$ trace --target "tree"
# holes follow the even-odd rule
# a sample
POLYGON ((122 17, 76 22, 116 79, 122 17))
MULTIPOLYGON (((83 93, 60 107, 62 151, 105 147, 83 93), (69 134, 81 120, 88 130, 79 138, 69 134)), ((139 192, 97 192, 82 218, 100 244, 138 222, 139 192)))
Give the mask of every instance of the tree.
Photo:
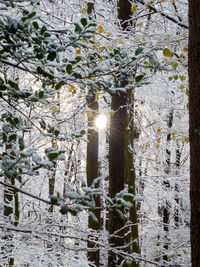
MULTIPOLYGON (((92 257, 100 252, 102 263, 107 265, 108 250, 122 265, 135 264, 134 258, 144 267, 148 262, 153 265, 184 266, 190 264, 189 253, 188 199, 186 194, 188 186, 188 160, 187 106, 188 96, 186 68, 187 56, 187 0, 166 1, 107 1, 95 0, 95 15, 92 20, 88 19, 89 9, 93 9, 93 2, 57 0, 21 1, 0 1, 0 165, 1 201, 0 210, 5 207, 0 220, 0 237, 10 237, 0 239, 1 252, 0 259, 1 264, 6 265, 11 258, 14 263, 35 266, 73 266, 99 264, 92 257), (119 167, 125 172, 121 190, 110 198, 106 195, 108 187, 108 157, 101 158, 100 174, 105 191, 98 186, 97 169, 90 165, 97 162, 98 146, 93 156, 92 142, 94 115, 92 104, 98 99, 101 108, 105 107, 108 113, 111 102, 113 96, 111 118, 124 118, 122 132, 122 139, 124 157, 120 156, 124 165, 119 167), (107 231, 96 231, 97 219, 100 209, 105 211, 102 215, 116 213, 123 228, 116 229, 114 235, 109 235, 107 231), (170 216, 166 215, 166 231, 164 231, 162 217, 158 213, 157 207, 167 202, 171 205, 170 216), (124 247, 106 242, 124 231, 124 247), (167 127, 166 120, 170 110, 173 110, 173 127, 167 127), (139 192, 143 195, 137 220, 135 200, 141 199, 139 192), (87 145, 91 148, 88 159, 88 179, 92 181, 87 183, 86 158, 87 145), (168 235, 167 251, 163 250, 164 242, 164 232, 168 235), (165 190, 163 184, 167 175, 171 186, 165 190), (12 197, 5 203, 3 198, 4 190, 12 197), (170 160, 171 172, 167 174, 164 169, 170 160), (139 139, 134 139, 136 126, 140 131, 139 139), (141 249, 141 254, 137 252, 138 245, 137 230, 139 230, 139 242, 141 249), (96 203, 97 195, 103 198, 101 205, 96 203), (171 135, 170 146, 166 146, 167 135, 171 135), (176 214, 180 215, 179 228, 176 222, 176 214), (19 204, 19 217, 16 211, 15 203, 19 204), (178 191, 175 201, 174 192, 178 186, 178 191), (59 105, 56 101, 55 96, 59 94, 59 105), (175 152, 178 143, 181 152, 175 152), (171 158, 166 159, 167 148, 171 158), (88 219, 93 224, 88 229, 88 219), (155 71, 162 68, 161 74, 155 71), (179 174, 177 170, 176 161, 179 166, 179 174), (162 261, 165 254, 167 262, 162 261), (10 213, 5 214, 8 206, 10 213), (121 23, 116 19, 121 16, 121 23), (18 193, 15 201, 14 192, 18 193), (161 237, 157 243, 158 233, 161 237)), ((114 119, 111 124, 121 129, 114 119)), ((113 175, 112 188, 116 181, 113 175)))
POLYGON ((190 230, 191 232, 191 244, 192 266, 195 267, 199 266, 200 260, 200 249, 199 245, 200 241, 200 229, 199 225, 200 217, 200 194, 199 190, 200 186, 200 174, 199 170, 200 152, 200 90, 199 92, 200 85, 200 81, 199 77, 200 73, 200 67, 199 63, 200 59, 199 49, 200 41, 200 20, 199 22, 200 9, 199 2, 195 0, 189 0, 189 60, 188 64, 189 80, 189 125, 190 147, 190 190, 191 212, 190 230))
MULTIPOLYGON (((114 197, 118 193, 125 188, 126 183, 130 191, 134 194, 136 193, 135 186, 135 181, 136 177, 133 162, 133 132, 134 128, 133 119, 133 105, 134 105, 132 96, 133 92, 132 88, 128 90, 126 87, 128 84, 128 74, 124 73, 119 75, 116 81, 116 91, 112 97, 111 108, 115 114, 111 116, 110 129, 109 156, 109 191, 110 197, 114 197), (118 90, 117 87, 124 88, 124 91, 118 90)), ((129 232, 130 230, 128 225, 126 219, 121 216, 118 210, 110 211, 108 224, 109 234, 113 236, 109 239, 110 245, 122 247, 123 250, 129 252, 139 253, 137 217, 136 205, 134 201, 130 210, 129 219, 133 225, 131 228, 131 235, 129 232)), ((118 17, 123 31, 127 31, 130 29, 131 25, 130 19, 132 15, 131 4, 129 1, 118 1, 118 17)), ((108 262, 109 266, 115 266, 123 261, 119 255, 117 260, 116 255, 111 251, 109 255, 109 260, 108 262)), ((133 261, 130 266, 138 266, 138 264, 133 261)), ((126 262, 124 262, 124 266, 126 266, 126 262)), ((121 212, 124 213, 123 209, 121 212)))

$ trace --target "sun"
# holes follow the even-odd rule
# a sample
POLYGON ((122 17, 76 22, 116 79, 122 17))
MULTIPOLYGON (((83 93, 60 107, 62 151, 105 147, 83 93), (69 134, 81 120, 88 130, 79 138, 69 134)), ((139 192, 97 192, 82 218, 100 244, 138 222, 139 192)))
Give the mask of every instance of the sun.
POLYGON ((98 129, 101 130, 105 129, 107 126, 107 119, 106 115, 102 114, 101 114, 97 116, 95 120, 95 124, 98 129))

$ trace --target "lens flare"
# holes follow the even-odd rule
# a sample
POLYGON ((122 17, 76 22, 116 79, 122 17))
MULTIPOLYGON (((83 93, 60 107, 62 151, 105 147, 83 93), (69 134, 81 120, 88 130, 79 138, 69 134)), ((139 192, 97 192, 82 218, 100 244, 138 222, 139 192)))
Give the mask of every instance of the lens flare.
POLYGON ((103 114, 99 114, 101 115, 98 115, 95 121, 95 124, 98 129, 102 130, 106 128, 107 124, 107 117, 103 114))

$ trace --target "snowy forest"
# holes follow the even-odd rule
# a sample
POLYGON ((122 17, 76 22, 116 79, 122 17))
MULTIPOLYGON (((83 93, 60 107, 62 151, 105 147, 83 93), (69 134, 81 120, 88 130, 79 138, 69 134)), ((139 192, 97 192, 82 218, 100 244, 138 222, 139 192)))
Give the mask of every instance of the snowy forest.
POLYGON ((0 0, 0 221, 0 266, 47 267, 129 267, 180 267, 200 267, 200 107, 200 6, 197 0, 9 0, 0 0))

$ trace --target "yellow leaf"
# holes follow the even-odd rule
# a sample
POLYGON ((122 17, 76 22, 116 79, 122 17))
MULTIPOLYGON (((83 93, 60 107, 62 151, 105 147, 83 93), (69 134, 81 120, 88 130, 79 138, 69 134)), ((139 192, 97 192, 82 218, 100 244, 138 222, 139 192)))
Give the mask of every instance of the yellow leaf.
POLYGON ((157 129, 157 133, 160 133, 161 131, 161 129, 157 129))
POLYGON ((113 45, 112 47, 111 45, 109 48, 110 51, 113 51, 114 49, 113 45))
POLYGON ((59 106, 52 106, 51 109, 53 113, 55 113, 59 112, 59 106))
POLYGON ((96 94, 95 97, 97 99, 99 99, 100 95, 101 94, 96 94))
POLYGON ((109 31, 106 35, 106 37, 110 37, 111 35, 111 33, 109 31))
POLYGON ((186 106, 186 107, 189 111, 189 101, 186 106))
POLYGON ((120 44, 124 44, 124 43, 123 39, 121 39, 117 42, 120 44))
POLYGON ((81 50, 79 49, 77 49, 76 52, 77 55, 81 54, 81 50))
POLYGON ((147 2, 145 5, 145 7, 148 7, 149 6, 151 2, 147 2))
POLYGON ((185 87, 185 85, 183 84, 182 85, 181 83, 180 88, 182 91, 185 87))
POLYGON ((184 52, 188 52, 188 48, 186 47, 184 47, 183 50, 184 52))
POLYGON ((115 112, 113 111, 111 111, 110 114, 110 116, 114 116, 115 112))
POLYGON ((159 144, 155 144, 155 146, 158 150, 160 146, 159 144))
POLYGON ((84 14, 85 15, 87 11, 86 8, 84 8, 81 10, 82 14, 84 14))
POLYGON ((159 137, 157 140, 157 143, 160 143, 161 141, 161 139, 159 137))
POLYGON ((173 53, 170 49, 166 48, 163 50, 163 54, 165 57, 172 58, 173 57, 173 53))
POLYGON ((137 6, 132 6, 131 10, 134 14, 136 12, 137 8, 137 6))
POLYGON ((98 32, 99 34, 103 33, 104 29, 103 26, 99 25, 101 26, 98 26, 98 32))
POLYGON ((189 143, 189 137, 187 137, 183 140, 185 140, 185 143, 189 143))
POLYGON ((90 111, 86 111, 86 114, 88 118, 89 119, 93 117, 93 113, 90 111))
POLYGON ((171 137, 174 141, 175 138, 175 132, 172 132, 171 137))

